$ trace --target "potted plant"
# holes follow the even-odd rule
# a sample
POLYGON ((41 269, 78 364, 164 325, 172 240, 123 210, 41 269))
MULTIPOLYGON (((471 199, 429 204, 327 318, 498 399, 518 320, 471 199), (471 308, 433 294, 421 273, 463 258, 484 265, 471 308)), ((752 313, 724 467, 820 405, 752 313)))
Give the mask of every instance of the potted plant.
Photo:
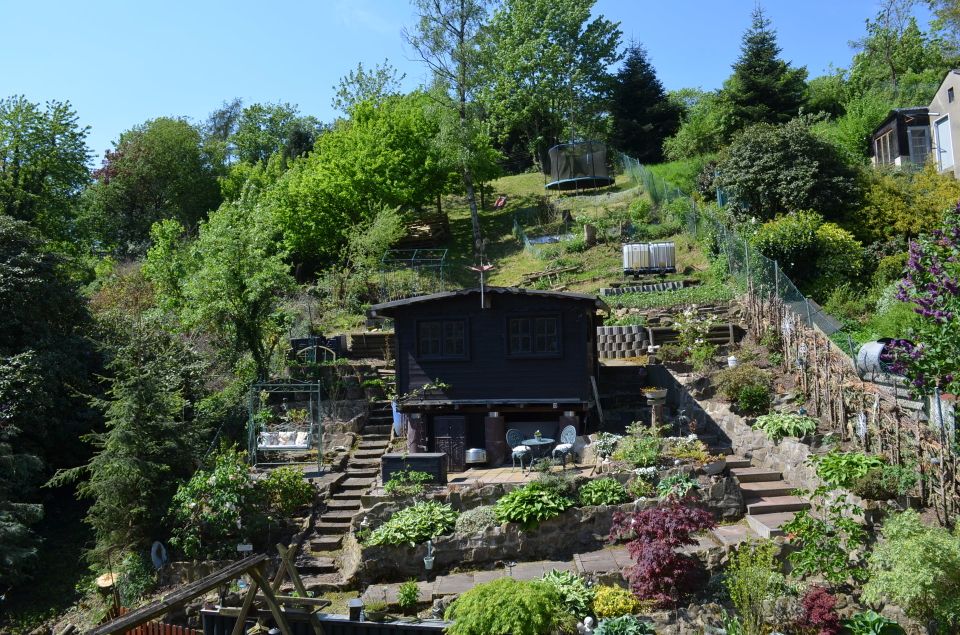
POLYGON ((714 476, 720 474, 725 469, 727 464, 726 457, 722 455, 710 455, 708 459, 699 466, 703 474, 709 476, 714 476))
POLYGON ((379 600, 374 600, 364 604, 364 615, 366 620, 377 622, 383 622, 387 613, 388 605, 385 601, 379 600))
POLYGON ((643 394, 649 399, 654 400, 665 399, 668 393, 668 389, 655 386, 650 386, 642 389, 643 394))

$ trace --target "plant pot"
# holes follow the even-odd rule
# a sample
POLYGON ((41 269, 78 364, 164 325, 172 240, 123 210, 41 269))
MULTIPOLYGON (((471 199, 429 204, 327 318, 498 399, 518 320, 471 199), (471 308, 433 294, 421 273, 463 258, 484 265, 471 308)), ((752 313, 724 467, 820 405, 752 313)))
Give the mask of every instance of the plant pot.
POLYGON ((644 396, 651 400, 664 399, 666 398, 668 393, 668 389, 657 389, 655 390, 644 390, 643 392, 644 396))
POLYGON ((712 476, 720 474, 726 467, 727 463, 726 459, 724 458, 704 464, 700 469, 705 476, 712 476))
POLYGON ((377 622, 381 622, 385 620, 387 614, 387 610, 372 610, 364 609, 364 614, 365 620, 370 621, 377 622))

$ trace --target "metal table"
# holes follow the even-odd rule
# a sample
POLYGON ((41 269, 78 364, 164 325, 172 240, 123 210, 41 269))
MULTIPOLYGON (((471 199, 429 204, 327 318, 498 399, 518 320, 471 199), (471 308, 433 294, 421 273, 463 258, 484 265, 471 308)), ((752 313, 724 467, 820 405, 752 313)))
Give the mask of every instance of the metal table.
POLYGON ((532 458, 537 459, 547 457, 555 442, 553 438, 542 437, 538 439, 536 438, 524 439, 522 443, 527 446, 530 447, 532 458))

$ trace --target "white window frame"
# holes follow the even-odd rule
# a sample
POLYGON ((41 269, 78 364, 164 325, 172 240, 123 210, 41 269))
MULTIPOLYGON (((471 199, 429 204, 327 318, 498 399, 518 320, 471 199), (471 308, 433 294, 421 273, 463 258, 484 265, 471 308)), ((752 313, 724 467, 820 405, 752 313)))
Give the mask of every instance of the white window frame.
POLYGON ((930 130, 928 126, 912 126, 907 128, 907 137, 910 161, 915 164, 922 165, 928 160, 932 149, 931 143, 930 130), (918 134, 922 134, 924 141, 924 153, 922 158, 917 156, 914 145, 914 137, 918 134))
POLYGON ((874 154, 877 165, 890 165, 894 164, 896 157, 893 156, 891 142, 895 133, 895 129, 890 129, 875 138, 874 143, 874 154))
POLYGON ((950 119, 948 114, 934 121, 934 133, 936 141, 937 159, 938 170, 942 172, 954 167, 956 159, 953 155, 952 138, 952 132, 950 129, 950 119), (950 144, 946 150, 943 149, 939 133, 941 124, 945 124, 950 137, 950 144), (952 160, 949 165, 943 165, 943 155, 948 152, 952 160))

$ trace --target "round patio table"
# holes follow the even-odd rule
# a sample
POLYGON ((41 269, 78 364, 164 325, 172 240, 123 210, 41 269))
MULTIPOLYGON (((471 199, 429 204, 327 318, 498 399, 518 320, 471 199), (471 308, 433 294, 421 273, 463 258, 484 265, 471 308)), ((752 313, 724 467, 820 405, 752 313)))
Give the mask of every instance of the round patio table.
POLYGON ((522 444, 530 447, 533 458, 542 458, 548 455, 550 450, 555 443, 554 439, 545 437, 538 438, 523 439, 522 444))

